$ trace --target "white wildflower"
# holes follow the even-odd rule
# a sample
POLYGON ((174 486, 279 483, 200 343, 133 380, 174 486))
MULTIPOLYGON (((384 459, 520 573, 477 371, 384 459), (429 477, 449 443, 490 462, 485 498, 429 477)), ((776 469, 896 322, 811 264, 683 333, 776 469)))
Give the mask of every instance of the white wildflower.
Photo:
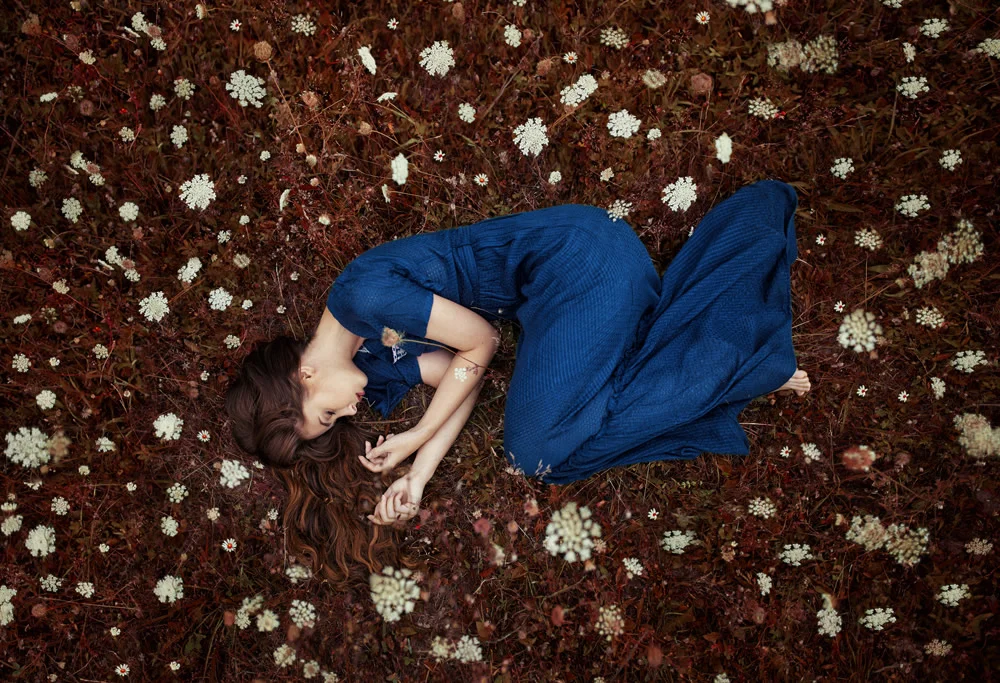
POLYGON ((207 208, 212 200, 216 198, 214 187, 214 182, 210 180, 208 174, 198 174, 183 183, 180 187, 180 198, 192 209, 199 209, 203 210, 207 208))
POLYGON ((514 129, 514 141, 519 147, 523 155, 538 157, 544 146, 549 144, 549 140, 546 134, 546 127, 539 116, 528 120, 514 129))
POLYGON ((883 330, 880 324, 876 322, 874 314, 861 309, 857 309, 845 317, 839 329, 838 341, 843 347, 852 349, 856 352, 871 351, 875 348, 875 336, 881 334, 883 330))
POLYGON ((262 107, 262 98, 266 96, 265 80, 249 74, 241 69, 230 74, 230 81, 226 84, 226 88, 234 99, 238 100, 241 106, 245 107, 250 104, 257 108, 262 107))
POLYGON ((431 76, 445 76, 451 67, 455 66, 453 51, 449 46, 448 41, 436 41, 431 46, 426 48, 420 52, 420 64, 431 76))
POLYGON ((556 556, 564 553, 564 559, 568 562, 590 559, 594 545, 593 538, 600 538, 602 533, 601 526, 591 518, 591 510, 585 506, 578 509, 576 501, 569 501, 559 510, 553 513, 552 519, 547 525, 544 546, 549 553, 556 556))
POLYGON ((687 546, 695 542, 696 536, 693 531, 669 530, 664 533, 660 543, 663 549, 674 554, 683 554, 687 546))
POLYGON ((697 186, 694 182, 691 176, 679 177, 675 182, 663 188, 663 193, 662 201, 667 204, 673 211, 686 211, 697 198, 697 186))
POLYGON ((223 460, 220 470, 220 484, 229 488, 235 488, 241 485, 244 480, 250 477, 250 473, 240 462, 233 460, 223 460))
POLYGON ((168 603, 172 603, 179 599, 183 598, 183 582, 181 578, 173 575, 167 575, 158 581, 154 589, 154 594, 159 598, 160 602, 168 603))
POLYGON ((413 611, 415 602, 420 596, 420 590, 415 580, 411 578, 412 571, 406 568, 396 569, 386 565, 381 574, 375 573, 370 574, 369 581, 372 599, 378 612, 388 622, 398 621, 401 615, 413 611))
POLYGON ((626 109, 610 114, 607 126, 612 137, 630 138, 640 128, 641 120, 631 115, 626 109))

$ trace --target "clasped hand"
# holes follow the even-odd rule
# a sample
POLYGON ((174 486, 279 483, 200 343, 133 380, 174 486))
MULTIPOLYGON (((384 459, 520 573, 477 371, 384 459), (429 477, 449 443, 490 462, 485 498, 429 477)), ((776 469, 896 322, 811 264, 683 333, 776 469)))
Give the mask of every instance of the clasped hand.
MULTIPOLYGON (((394 482, 385 490, 372 515, 368 515, 369 521, 382 525, 392 524, 399 521, 405 521, 415 516, 419 508, 425 483, 420 478, 407 474, 394 482)), ((388 471, 393 469, 427 441, 418 433, 411 430, 398 435, 390 434, 383 439, 381 435, 373 450, 369 441, 365 442, 366 456, 359 456, 364 467, 374 472, 388 471)))

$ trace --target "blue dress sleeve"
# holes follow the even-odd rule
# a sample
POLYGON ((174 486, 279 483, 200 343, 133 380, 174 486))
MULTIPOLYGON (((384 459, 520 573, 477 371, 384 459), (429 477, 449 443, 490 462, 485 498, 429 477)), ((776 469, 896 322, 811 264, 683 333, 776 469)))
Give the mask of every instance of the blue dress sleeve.
POLYGON ((367 375, 368 383, 365 388, 364 400, 384 418, 388 418, 398 404, 411 388, 422 383, 417 354, 407 352, 398 347, 386 347, 377 339, 366 339, 353 359, 355 365, 367 375))
POLYGON ((390 265, 382 269, 369 269, 362 278, 348 267, 334 283, 328 296, 327 307, 336 319, 353 333, 368 339, 381 339, 383 327, 388 327, 406 336, 413 338, 425 336, 433 301, 433 292, 410 279, 390 265))

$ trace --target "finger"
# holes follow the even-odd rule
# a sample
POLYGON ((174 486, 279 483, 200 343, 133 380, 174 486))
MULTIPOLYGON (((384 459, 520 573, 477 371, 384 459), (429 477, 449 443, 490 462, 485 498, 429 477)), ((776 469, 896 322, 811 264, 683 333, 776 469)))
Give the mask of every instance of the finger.
POLYGON ((375 465, 368 460, 365 456, 358 455, 359 459, 363 467, 373 472, 377 472, 378 470, 375 465))
POLYGON ((385 518, 390 521, 394 520, 397 514, 396 509, 396 500, 399 494, 395 493, 386 497, 386 513, 385 518))

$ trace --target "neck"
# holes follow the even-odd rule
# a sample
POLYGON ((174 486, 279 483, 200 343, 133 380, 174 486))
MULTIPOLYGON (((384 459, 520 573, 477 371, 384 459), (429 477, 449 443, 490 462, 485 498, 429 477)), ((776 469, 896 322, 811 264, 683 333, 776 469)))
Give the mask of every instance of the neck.
POLYGON ((325 365, 350 362, 364 341, 364 338, 352 333, 333 317, 328 308, 324 308, 324 314, 303 356, 303 364, 325 365))

